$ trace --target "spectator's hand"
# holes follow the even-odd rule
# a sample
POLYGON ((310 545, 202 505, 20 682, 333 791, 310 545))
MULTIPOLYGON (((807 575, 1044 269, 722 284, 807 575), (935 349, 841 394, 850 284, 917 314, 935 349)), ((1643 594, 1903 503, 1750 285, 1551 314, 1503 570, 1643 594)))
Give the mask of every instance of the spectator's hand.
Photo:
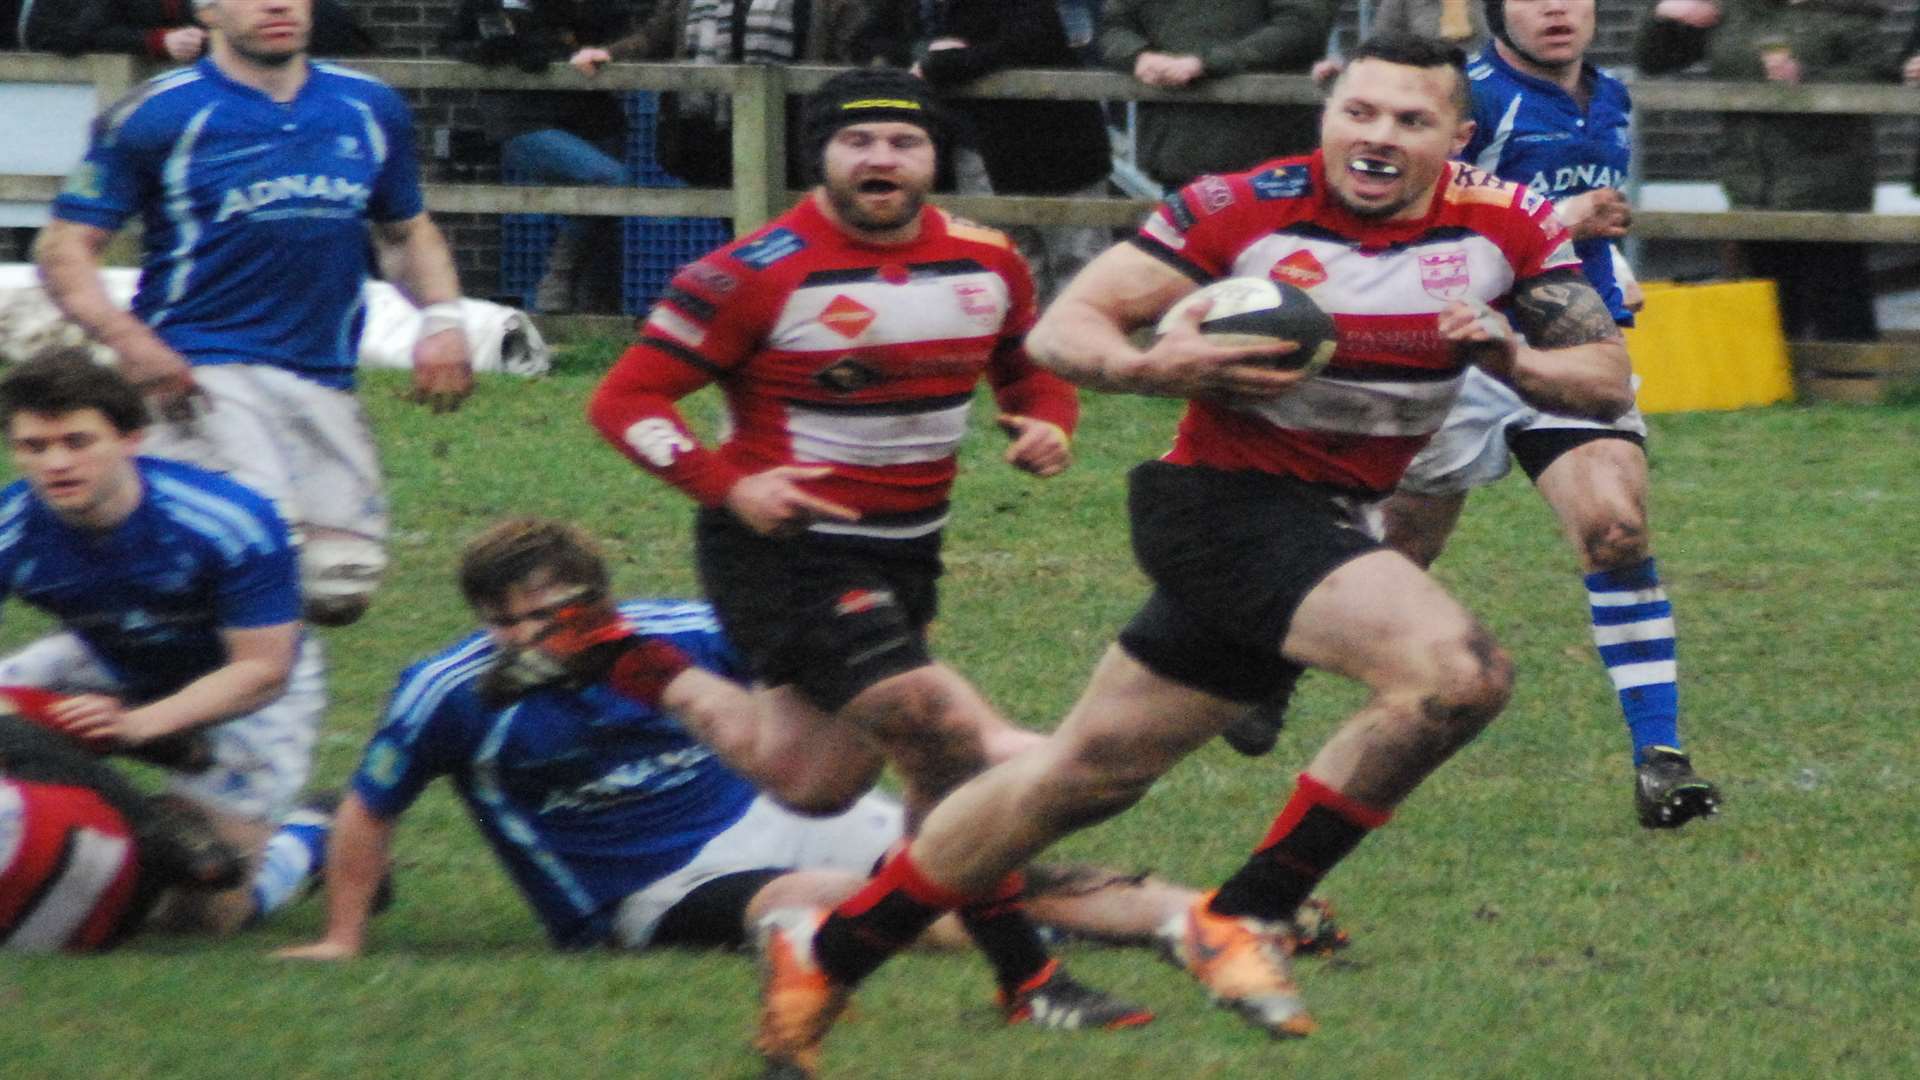
POLYGON ((927 46, 928 52, 970 47, 966 40, 955 37, 943 37, 932 40, 927 46))
POLYGON ((1784 47, 1773 47, 1761 50, 1761 61, 1764 75, 1767 80, 1791 84, 1801 83, 1803 71, 1800 63, 1790 50, 1784 47))
POLYGON ((768 536, 791 535, 799 532, 812 522, 820 520, 855 521, 861 516, 853 509, 810 494, 800 486, 801 482, 820 479, 832 473, 830 466, 780 466, 740 478, 726 494, 724 504, 740 521, 757 533, 768 536))
POLYGON ((1709 29, 1720 23, 1719 5, 1713 0, 1659 0, 1653 10, 1654 17, 1677 22, 1700 29, 1709 29))
POLYGON ((1631 208, 1624 194, 1617 189, 1601 188, 1559 201, 1555 206, 1556 212, 1572 233, 1575 240, 1585 240, 1595 238, 1616 239, 1625 236, 1631 224, 1631 208))
POLYGON ((1310 76, 1317 86, 1324 88, 1340 75, 1344 68, 1344 60, 1328 57, 1315 62, 1310 70, 1310 76))
POLYGON ((1070 440, 1064 430, 1054 423, 1026 416, 1007 414, 997 418, 997 424, 1012 440, 1004 456, 1010 465, 1039 477, 1051 477, 1067 469, 1071 463, 1070 440))
POLYGON ((475 388, 467 341, 463 331, 456 327, 443 330, 422 338, 415 344, 412 357, 412 399, 427 406, 436 414, 456 411, 475 388))
POLYGON ((576 51, 568 61, 569 65, 584 75, 590 77, 596 76, 605 65, 611 62, 612 58, 608 50, 595 47, 585 47, 576 51))
POLYGON ((1198 56, 1184 55, 1169 58, 1162 70, 1163 85, 1176 87, 1185 86, 1199 79, 1204 73, 1204 63, 1198 56))
POLYGON ((1907 59, 1902 69, 1902 80, 1909 85, 1920 84, 1920 52, 1907 59))
POLYGON ((1153 86, 1164 85, 1164 71, 1168 60, 1172 59, 1169 55, 1148 50, 1142 52, 1137 56, 1133 71, 1134 78, 1146 85, 1153 86))
POLYGON ((162 38, 163 48, 168 58, 180 62, 187 62, 197 59, 206 47, 207 33, 203 28, 196 26, 187 26, 168 31, 162 38))

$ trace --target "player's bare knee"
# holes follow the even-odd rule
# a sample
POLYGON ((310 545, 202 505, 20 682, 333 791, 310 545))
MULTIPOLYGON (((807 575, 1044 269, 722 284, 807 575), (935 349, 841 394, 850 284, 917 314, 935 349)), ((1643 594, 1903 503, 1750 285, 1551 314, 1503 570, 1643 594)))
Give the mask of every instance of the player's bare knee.
POLYGON ((1507 704, 1513 685, 1512 660, 1486 629, 1476 624, 1468 628, 1441 656, 1433 683, 1420 700, 1420 720, 1456 747, 1472 740, 1507 704))
POLYGON ((1650 555, 1649 535, 1644 519, 1637 515, 1623 513, 1611 516, 1583 530, 1581 534, 1582 554, 1588 566, 1597 571, 1620 569, 1638 565, 1650 555))

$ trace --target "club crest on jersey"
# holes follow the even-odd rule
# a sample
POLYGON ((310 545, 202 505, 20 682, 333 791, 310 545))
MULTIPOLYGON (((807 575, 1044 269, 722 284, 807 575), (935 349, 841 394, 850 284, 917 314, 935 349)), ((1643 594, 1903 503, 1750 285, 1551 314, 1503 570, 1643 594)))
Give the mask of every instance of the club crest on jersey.
POLYGON ((1269 271, 1270 278, 1308 291, 1325 282, 1329 275, 1318 259, 1309 251, 1303 249, 1291 253, 1276 263, 1269 271))
POLYGON ((763 269, 800 251, 806 246, 805 241, 797 234, 788 228, 778 228, 735 249, 732 254, 735 259, 755 269, 763 269))
POLYGON ((851 357, 843 357, 814 375, 815 382, 833 392, 850 394, 868 388, 882 381, 883 376, 879 371, 851 357))
POLYGON ((963 313, 978 323, 989 324, 999 319, 1004 311, 995 293, 983 285, 970 282, 960 282, 952 285, 952 289, 963 313))
POLYGON ((820 323, 849 340, 857 339, 871 326, 878 315, 874 310, 844 294, 838 294, 828 303, 817 318, 820 323))
POLYGON ((1234 196, 1231 188, 1225 180, 1216 175, 1205 175, 1194 181, 1191 189, 1197 199, 1202 216, 1214 214, 1233 204, 1234 196))
POLYGON ((1257 199, 1272 200, 1303 197, 1312 191, 1310 167, 1304 165, 1277 166, 1251 177, 1250 186, 1257 199))
POLYGON ((1470 284, 1467 253, 1460 249, 1451 249, 1417 257, 1422 286, 1429 295, 1444 302, 1463 299, 1470 284))

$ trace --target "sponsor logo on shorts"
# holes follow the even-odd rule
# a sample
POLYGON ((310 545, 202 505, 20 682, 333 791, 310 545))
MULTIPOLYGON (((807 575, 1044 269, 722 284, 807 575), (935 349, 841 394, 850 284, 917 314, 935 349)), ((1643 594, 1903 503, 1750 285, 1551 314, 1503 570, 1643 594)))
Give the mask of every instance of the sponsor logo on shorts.
POLYGON ((732 254, 735 259, 755 269, 763 269, 798 252, 806 247, 805 240, 788 228, 777 228, 758 238, 735 249, 732 254))
POLYGON ((1463 249, 1449 249, 1417 256, 1422 287, 1430 296, 1443 301, 1463 299, 1470 284, 1467 255, 1463 249))
POLYGON ((383 787, 391 787, 399 780, 405 764, 405 754, 389 741, 383 739, 375 742, 368 748, 362 768, 368 778, 383 787))
POLYGON ((896 602, 894 594, 890 590, 857 588, 848 591, 840 596, 836 602, 834 610, 837 616, 848 616, 865 613, 881 607, 894 605, 896 602))
POLYGON ((1202 215, 1210 215, 1218 212, 1233 204, 1234 196, 1231 188, 1225 180, 1216 175, 1206 175, 1195 181, 1192 186, 1192 190, 1199 203, 1202 215))
POLYGON ((82 161, 67 177, 62 188, 62 194, 85 199, 98 199, 102 197, 102 190, 99 167, 90 161, 82 161))
POLYGON ((1311 289, 1325 282, 1329 275, 1318 259, 1309 251, 1303 249, 1291 253, 1275 264, 1268 273, 1271 279, 1306 290, 1311 289))
POLYGON ((838 294, 829 302, 818 317, 818 321, 836 333, 850 340, 858 338, 871 326, 877 316, 874 310, 844 294, 838 294))
POLYGON ((1250 185, 1255 197, 1262 200, 1272 200, 1303 197, 1311 192, 1312 188, 1310 168, 1305 165, 1288 165, 1273 168, 1253 176, 1250 185))
POLYGON ((879 371, 850 357, 844 357, 815 374, 814 380, 828 389, 840 393, 854 393, 879 383, 883 377, 879 371))

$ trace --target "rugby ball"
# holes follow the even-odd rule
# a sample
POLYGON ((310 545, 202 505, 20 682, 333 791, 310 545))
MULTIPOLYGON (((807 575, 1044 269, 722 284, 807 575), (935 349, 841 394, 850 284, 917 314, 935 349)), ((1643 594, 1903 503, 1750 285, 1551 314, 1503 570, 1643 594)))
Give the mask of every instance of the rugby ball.
POLYGON ((1337 343, 1334 320, 1301 288, 1265 278, 1235 277, 1215 281, 1182 299, 1165 313, 1156 328, 1156 336, 1166 334, 1185 311, 1200 305, 1210 305, 1198 328, 1210 341, 1227 346, 1259 345, 1275 341, 1293 342, 1300 346, 1294 351, 1262 359, 1261 363, 1286 370, 1299 369, 1311 375, 1325 368, 1333 356, 1337 343))

